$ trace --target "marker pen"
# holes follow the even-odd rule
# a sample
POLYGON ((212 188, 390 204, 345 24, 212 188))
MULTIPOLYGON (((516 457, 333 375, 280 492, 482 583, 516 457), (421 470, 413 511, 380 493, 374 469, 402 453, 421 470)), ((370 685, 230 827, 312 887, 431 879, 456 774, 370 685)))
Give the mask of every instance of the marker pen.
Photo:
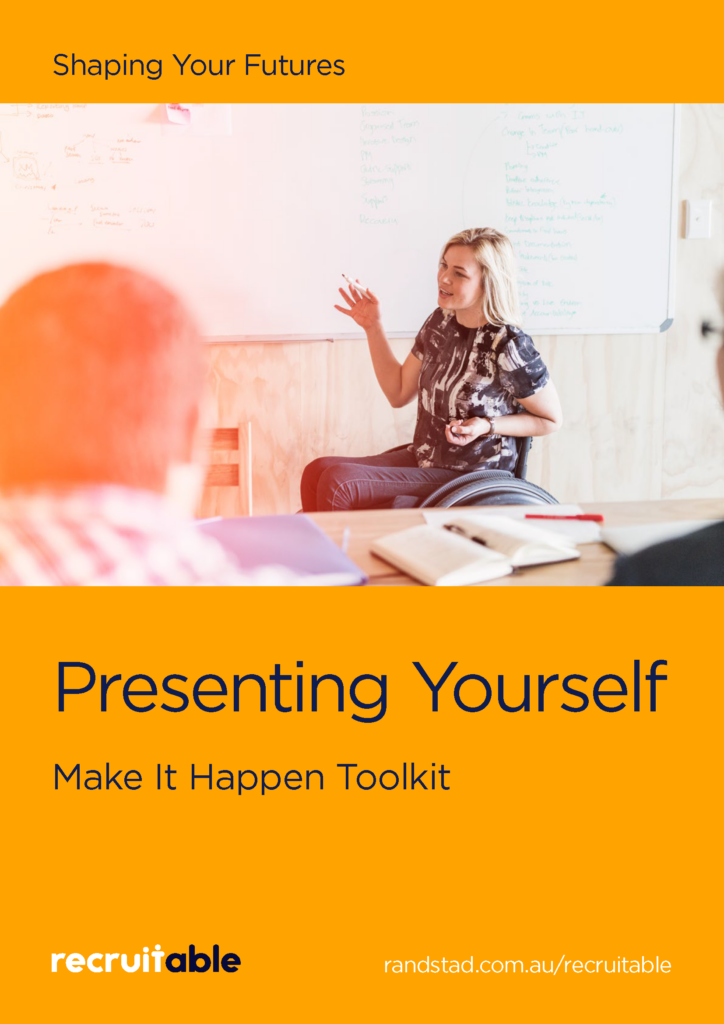
POLYGON ((552 520, 571 520, 580 521, 603 522, 605 518, 600 514, 557 515, 531 514, 525 514, 525 519, 552 520))
POLYGON ((371 297, 367 290, 358 283, 349 278, 345 273, 341 274, 350 287, 354 289, 360 294, 367 299, 371 299, 371 297))

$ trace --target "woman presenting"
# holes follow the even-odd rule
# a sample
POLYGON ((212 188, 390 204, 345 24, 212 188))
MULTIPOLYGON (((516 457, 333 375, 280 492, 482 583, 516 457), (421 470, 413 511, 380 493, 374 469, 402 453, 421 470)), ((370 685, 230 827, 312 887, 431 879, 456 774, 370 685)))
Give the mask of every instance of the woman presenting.
POLYGON ((391 406, 401 408, 418 396, 418 412, 413 442, 407 449, 360 458, 326 457, 315 460, 304 469, 301 486, 304 512, 389 507, 399 494, 423 498, 444 483, 474 469, 514 470, 517 454, 515 438, 550 434, 561 426, 560 400, 540 355, 520 326, 513 249, 508 237, 492 228, 468 229, 452 237, 445 246, 438 269, 438 306, 424 323, 406 360, 401 365, 392 351, 382 325, 379 300, 369 291, 339 289, 348 307, 334 307, 365 330, 376 377, 391 406))

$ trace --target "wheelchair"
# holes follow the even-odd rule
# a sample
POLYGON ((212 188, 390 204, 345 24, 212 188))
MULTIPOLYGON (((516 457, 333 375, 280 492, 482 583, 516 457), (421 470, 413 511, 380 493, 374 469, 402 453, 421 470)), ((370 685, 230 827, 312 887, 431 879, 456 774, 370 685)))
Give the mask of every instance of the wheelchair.
MULTIPOLYGON (((481 469, 465 473, 441 486, 422 500, 407 497, 395 500, 392 507, 445 508, 459 506, 560 504, 555 497, 541 487, 526 480, 527 461, 533 438, 525 437, 516 439, 518 452, 514 472, 481 469)), ((401 445, 389 451, 399 451, 409 446, 401 445)))

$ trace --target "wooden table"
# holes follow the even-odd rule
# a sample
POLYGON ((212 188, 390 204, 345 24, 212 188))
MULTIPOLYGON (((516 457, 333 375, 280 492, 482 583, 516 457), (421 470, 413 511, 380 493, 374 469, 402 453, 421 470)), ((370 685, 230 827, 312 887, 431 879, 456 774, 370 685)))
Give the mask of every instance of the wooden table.
MULTIPOLYGON (((318 513, 310 517, 340 546, 347 528, 350 532, 347 554, 370 578, 370 585, 401 586, 415 586, 419 584, 370 552, 370 545, 377 538, 425 522, 422 511, 418 509, 318 513)), ((611 576, 616 556, 604 543, 580 545, 581 558, 576 561, 536 567, 482 584, 486 586, 596 586, 604 584, 611 576)), ((581 503, 582 511, 600 513, 605 517, 605 526, 620 526, 680 520, 724 520, 724 498, 711 499, 683 499, 641 502, 581 503)), ((461 514, 472 510, 460 507, 461 514)))

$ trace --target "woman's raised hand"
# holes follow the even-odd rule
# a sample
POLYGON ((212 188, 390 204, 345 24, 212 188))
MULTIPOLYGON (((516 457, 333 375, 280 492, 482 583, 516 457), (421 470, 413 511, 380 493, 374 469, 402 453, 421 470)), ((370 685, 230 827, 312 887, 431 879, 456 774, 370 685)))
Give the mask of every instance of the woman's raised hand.
POLYGON ((349 309, 336 304, 334 308, 351 318, 365 331, 381 325, 381 317, 379 301, 369 289, 365 288, 368 298, 364 295, 351 285, 348 292, 341 288, 339 290, 349 309))

